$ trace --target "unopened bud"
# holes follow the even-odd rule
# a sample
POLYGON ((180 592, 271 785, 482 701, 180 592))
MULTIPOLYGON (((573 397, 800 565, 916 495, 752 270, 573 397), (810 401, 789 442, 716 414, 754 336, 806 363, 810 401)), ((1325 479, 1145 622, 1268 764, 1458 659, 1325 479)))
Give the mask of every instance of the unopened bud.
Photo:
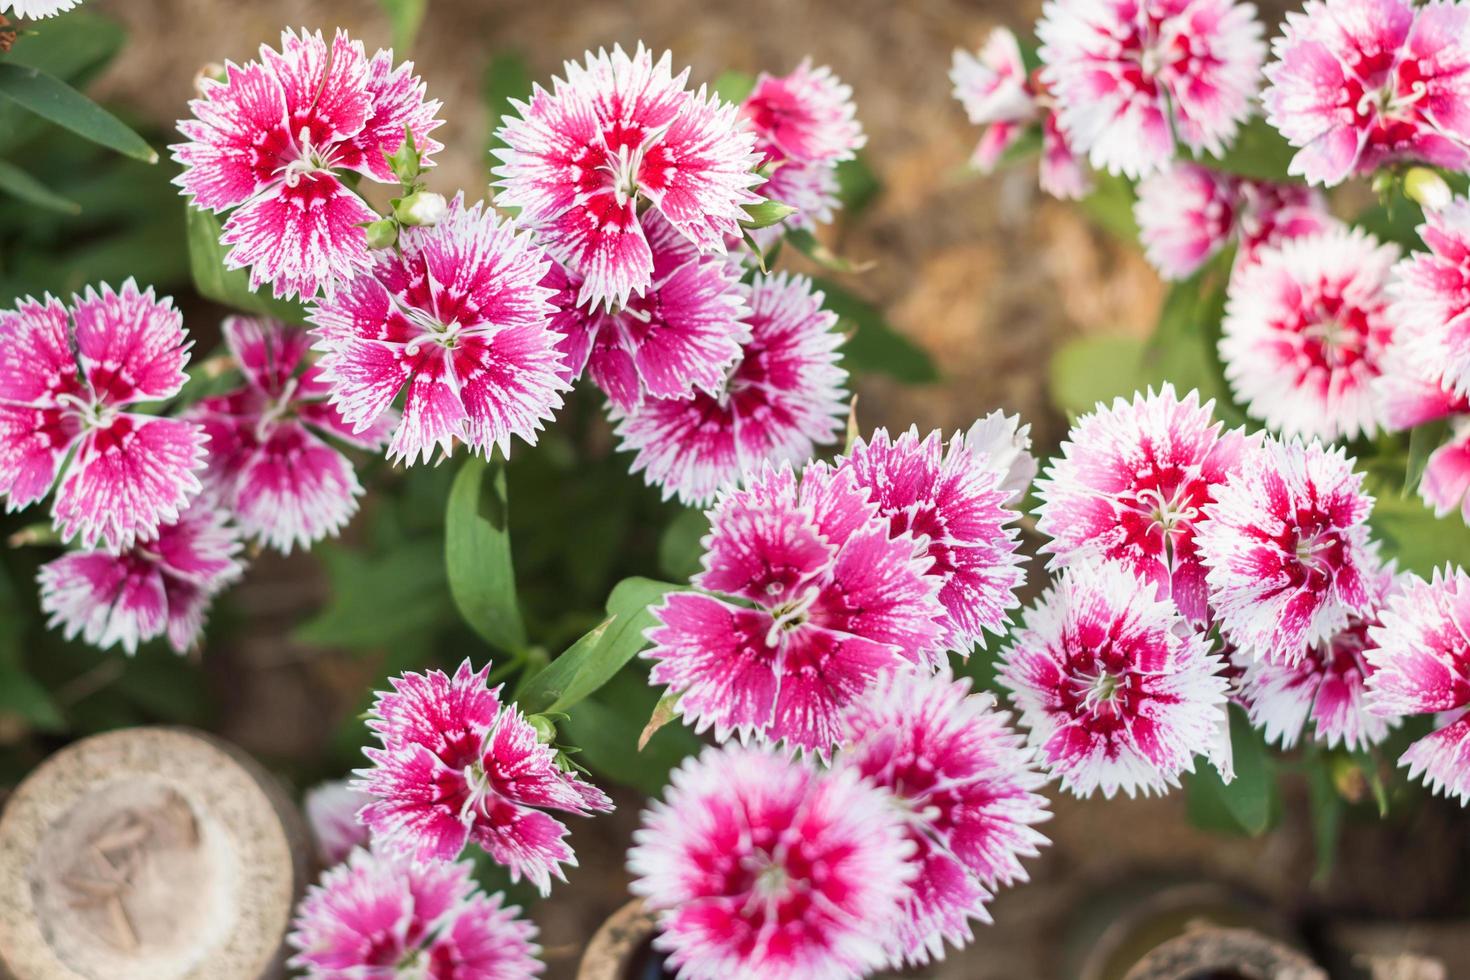
POLYGON ((444 195, 432 192, 418 191, 400 200, 395 209, 395 215, 400 223, 407 226, 431 226, 436 224, 447 215, 448 205, 444 195))
POLYGON ((1432 169, 1424 167, 1413 167, 1405 174, 1404 189, 1406 195, 1427 210, 1437 210, 1445 207, 1451 202, 1453 195, 1451 188, 1441 175, 1432 169))
POLYGON ((397 236, 397 224, 391 219, 382 219, 368 223, 365 227, 367 242, 369 249, 383 249, 391 247, 395 243, 397 236))
POLYGON ((527 716, 526 720, 536 732, 539 741, 546 744, 554 744, 557 734, 556 724, 544 715, 535 714, 527 716))

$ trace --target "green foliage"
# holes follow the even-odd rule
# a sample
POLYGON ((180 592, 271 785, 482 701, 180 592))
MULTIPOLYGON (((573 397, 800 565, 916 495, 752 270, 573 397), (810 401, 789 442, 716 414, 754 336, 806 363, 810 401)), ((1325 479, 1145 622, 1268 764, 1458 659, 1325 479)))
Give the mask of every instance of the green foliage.
POLYGON ((1259 836, 1271 828, 1279 818, 1280 806, 1273 763, 1261 733, 1252 728, 1244 711, 1234 704, 1229 706, 1230 730, 1235 778, 1227 785, 1214 768, 1203 760, 1196 760, 1196 772, 1187 779, 1189 817, 1196 826, 1211 831, 1259 836))
POLYGON ((823 306, 838 316, 837 330, 848 333, 848 338, 842 349, 844 365, 851 371, 885 374, 899 381, 916 384, 938 381, 939 374, 931 358, 925 351, 891 327, 878 309, 832 281, 824 278, 816 278, 813 285, 826 295, 823 306))
POLYGON ((1079 202, 1080 207, 1100 228, 1131 245, 1138 240, 1138 230, 1133 211, 1136 196, 1133 185, 1124 178, 1102 171, 1094 172, 1094 190, 1079 202))
POLYGON ((1427 577, 1447 563, 1463 564, 1470 553, 1470 527, 1455 513, 1441 520, 1417 497, 1403 497, 1396 486, 1369 486, 1370 491, 1375 493, 1376 499, 1369 523, 1374 535, 1381 543, 1384 556, 1394 558, 1401 570, 1412 571, 1427 577))
POLYGON ((704 511, 697 508, 688 508, 680 511, 668 525, 660 538, 658 554, 660 572, 669 579, 679 581, 690 579, 701 570, 701 560, 703 553, 702 539, 710 531, 710 523, 704 511))
POLYGON ((434 537, 418 536, 369 553, 353 551, 332 543, 321 543, 313 550, 331 584, 331 596, 321 611, 295 629, 295 640, 313 646, 366 650, 384 649, 427 633, 453 612, 447 588, 442 543, 434 537))
MULTIPOLYGON (((34 68, 74 87, 83 87, 113 59, 125 41, 125 34, 117 24, 88 11, 72 11, 66 16, 29 25, 25 36, 18 38, 11 52, 0 59, 11 64, 34 68)), ((49 128, 44 120, 17 104, 0 98, 0 154, 12 152, 49 128)))
POLYGON ((428 7, 428 0, 377 0, 388 16, 392 27, 393 43, 397 57, 401 59, 407 57, 420 28, 428 7))
POLYGON ((659 700, 659 690, 649 684, 646 668, 636 663, 614 675, 595 696, 581 702, 561 727, 566 738, 583 749, 577 759, 601 777, 632 787, 649 796, 659 795, 666 784, 669 772, 685 758, 698 752, 703 743, 690 729, 681 724, 666 725, 654 734, 643 749, 638 749, 638 742, 645 722, 659 700))
POLYGON ((1231 145, 1221 158, 1199 153, 1196 159, 1201 165, 1235 175, 1260 180, 1287 182, 1294 180, 1288 173, 1289 164, 1296 151, 1262 116, 1256 115, 1243 124, 1231 145))
POLYGON ((43 184, 17 166, 0 158, 0 192, 7 193, 25 203, 48 210, 71 215, 79 213, 81 209, 77 203, 51 191, 43 184))
POLYGON ((0 97, 48 121, 64 128, 88 140, 133 158, 149 163, 157 163, 158 155, 147 142, 114 116, 57 78, 36 68, 12 62, 0 62, 0 97))
POLYGON ((502 466, 471 455, 461 465, 449 494, 445 524, 445 559, 449 589, 462 617, 486 642, 503 651, 519 654, 527 647, 527 634, 518 603, 511 549, 506 481, 502 466))
POLYGON ((882 183, 868 164, 864 154, 860 151, 854 158, 840 162, 835 169, 838 188, 837 194, 843 219, 850 221, 865 211, 882 192, 882 183))
POLYGON ((248 269, 228 269, 225 263, 228 247, 220 243, 221 223, 217 215, 188 205, 186 220, 189 268, 195 287, 201 295, 229 308, 276 318, 301 325, 306 324, 306 312, 303 304, 274 298, 268 290, 255 291, 250 287, 248 269))
POLYGON ((495 54, 487 62, 482 81, 482 96, 488 112, 489 131, 492 135, 490 146, 492 150, 502 145, 496 134, 504 116, 514 111, 511 99, 525 100, 529 98, 533 88, 533 82, 529 66, 522 53, 512 50, 495 54))
POLYGON ((722 99, 733 104, 740 104, 753 91, 756 80, 755 76, 750 73, 732 70, 728 70, 721 73, 712 84, 713 91, 722 99))

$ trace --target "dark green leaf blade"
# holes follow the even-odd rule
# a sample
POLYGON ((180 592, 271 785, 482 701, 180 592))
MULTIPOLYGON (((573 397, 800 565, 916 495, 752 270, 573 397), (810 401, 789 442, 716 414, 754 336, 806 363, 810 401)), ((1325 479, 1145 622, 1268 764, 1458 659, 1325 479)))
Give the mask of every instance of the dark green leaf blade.
POLYGON ((380 5, 388 15, 392 28, 393 44, 400 58, 407 56, 416 38, 427 10, 428 0, 379 0, 380 5))
POLYGON ((816 278, 812 284, 824 294, 823 307, 838 315, 839 320, 836 330, 851 333, 841 350, 844 364, 851 370, 885 374, 905 383, 919 384, 937 381, 940 375, 929 354, 889 325, 879 310, 870 304, 828 279, 816 278))
POLYGON ((1274 770, 1262 736, 1252 728, 1245 712, 1232 704, 1229 708, 1231 739, 1235 777, 1229 784, 1225 783, 1212 765, 1197 759, 1196 772, 1189 778, 1188 812, 1192 821, 1203 829, 1259 836, 1271 828, 1279 812, 1274 770))
POLYGON ((461 466, 449 493, 445 526, 445 560, 451 596, 465 621, 487 642, 501 650, 519 655, 527 647, 527 634, 518 603, 508 521, 508 504, 504 467, 470 455, 461 466))
POLYGON ((218 216, 189 205, 187 209, 187 235, 190 272, 196 288, 205 297, 230 308, 272 317, 300 325, 307 324, 305 307, 299 303, 276 299, 268 291, 251 289, 248 269, 228 269, 225 264, 226 248, 220 243, 221 223, 218 216))
POLYGON ((77 214, 81 210, 78 204, 52 191, 35 178, 10 162, 0 159, 0 191, 4 191, 21 200, 41 208, 66 214, 77 214))
POLYGON ((128 156, 150 163, 158 162, 158 154, 149 144, 114 116, 63 82, 37 69, 9 62, 0 62, 0 96, 49 121, 93 142, 128 156))

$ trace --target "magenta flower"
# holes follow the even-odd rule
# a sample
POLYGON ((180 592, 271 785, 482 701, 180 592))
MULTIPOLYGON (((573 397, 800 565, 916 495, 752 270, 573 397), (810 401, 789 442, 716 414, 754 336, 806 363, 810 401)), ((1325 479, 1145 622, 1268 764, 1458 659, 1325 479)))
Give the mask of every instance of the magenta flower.
POLYGON ((1077 152, 1088 156, 1094 167, 1135 178, 1166 168, 1176 155, 1176 140, 1195 153, 1222 154, 1251 110, 1265 49, 1254 5, 1227 0, 1049 0, 1037 29, 1043 67, 1040 78, 1055 96, 1059 126, 1077 152))
POLYGON ((552 809, 582 814, 614 808, 604 793, 558 765, 555 749, 543 742, 515 705, 500 702, 500 687, 487 688, 488 666, 475 673, 466 659, 452 678, 436 670, 392 678, 392 692, 379 692, 369 723, 383 745, 363 750, 374 766, 360 770, 352 787, 375 798, 359 813, 377 845, 425 860, 453 860, 472 841, 509 869, 513 882, 524 876, 544 894, 550 893, 551 875, 566 880, 559 864, 575 864, 575 856, 565 840, 568 828, 543 810, 552 809))
POLYGON ((649 630, 652 681, 679 695, 678 711, 701 732, 713 726, 717 740, 754 735, 823 754, 841 739, 841 711, 867 689, 881 672, 907 662, 933 667, 941 663, 938 580, 924 574, 928 565, 919 542, 906 532, 894 535, 848 474, 809 464, 799 483, 789 466, 764 465, 743 490, 726 493, 712 512, 703 570, 693 581, 702 592, 671 592, 653 612, 659 624, 649 630))
POLYGON ((738 235, 744 206, 761 200, 750 189, 759 183, 753 133, 739 128, 736 107, 686 89, 687 70, 673 77, 667 52, 658 61, 640 44, 631 58, 621 47, 586 55, 586 63, 566 62, 564 79, 554 78, 551 93, 537 86, 528 104, 515 102, 517 113, 500 130, 497 205, 516 207, 549 250, 582 277, 579 304, 623 307, 631 294, 642 295, 655 277, 653 255, 638 216, 640 203, 645 201, 701 252, 725 253, 725 235, 738 235))
POLYGON ((1415 350, 1420 346, 1408 333, 1406 325, 1391 306, 1389 315, 1397 321, 1394 336, 1384 351, 1380 363, 1381 373, 1374 383, 1378 414, 1386 429, 1393 431, 1403 430, 1455 415, 1470 413, 1470 397, 1443 387, 1440 370, 1421 361, 1415 350))
POLYGON ((41 566, 38 576, 41 609, 50 615, 48 626, 62 629, 67 640, 80 636, 88 643, 104 650, 120 644, 128 655, 135 653, 139 644, 165 635, 174 650, 183 655, 200 639, 211 600, 241 576, 244 567, 235 559, 242 547, 220 512, 198 503, 174 522, 161 526, 152 540, 140 541, 118 553, 99 550, 72 551, 41 566))
POLYGON ((918 543, 919 553, 932 560, 926 574, 940 584, 939 599, 946 612, 941 620, 944 647, 967 656, 973 646, 984 643, 986 632, 1004 633, 1009 610, 1019 605, 1016 593, 1026 579, 1017 550, 1019 532, 1013 524, 1021 515, 1007 506, 1013 492, 1003 485, 1006 471, 990 465, 989 457, 973 449, 959 434, 946 445, 938 430, 921 440, 915 427, 894 439, 880 427, 868 441, 858 439, 838 468, 853 473, 857 486, 867 494, 896 537, 911 535, 918 543))
POLYGON ((969 694, 969 681, 899 669, 886 674, 847 715, 848 740, 840 762, 895 796, 919 872, 900 908, 892 967, 943 958, 945 940, 959 949, 974 939, 968 920, 991 921, 986 905, 997 887, 1028 879, 1020 858, 1036 856, 1047 839, 1033 826, 1049 818, 1045 798, 1036 792, 1046 780, 1035 768, 1034 754, 1007 724, 1008 714, 995 710, 991 694, 969 694))
POLYGON ((159 300, 129 279, 118 293, 106 285, 73 297, 70 309, 49 295, 42 301, 26 298, 14 310, 0 311, 0 491, 12 512, 44 498, 60 478, 52 509, 55 526, 65 542, 77 537, 88 550, 101 541, 113 552, 129 549, 137 539, 155 537, 161 524, 175 520, 202 485, 194 472, 204 467, 204 433, 192 423, 125 411, 129 405, 172 398, 183 386, 189 346, 181 317, 167 298, 159 300))
POLYGON ((1383 244, 1361 230, 1342 228, 1264 249, 1230 284, 1219 350, 1232 391, 1251 415, 1285 436, 1319 437, 1325 441, 1375 434, 1379 424, 1378 403, 1372 387, 1382 370, 1383 355, 1395 332, 1385 287, 1400 250, 1393 243, 1383 244))
POLYGON ((1297 150, 1288 170, 1314 184, 1334 185, 1356 174, 1367 174, 1395 161, 1416 160, 1458 170, 1470 162, 1470 8, 1455 2, 1437 2, 1418 7, 1405 0, 1308 0, 1301 12, 1287 13, 1282 35, 1273 40, 1274 61, 1264 69, 1270 83, 1262 97, 1268 119, 1297 150))
POLYGON ((388 447, 389 458, 413 464, 421 457, 427 461, 436 447, 448 455, 457 439, 474 452, 508 455, 512 436, 534 445, 537 431, 562 403, 560 338, 551 327, 551 291, 542 285, 551 263, 526 235, 477 203, 467 207, 457 195, 443 220, 431 227, 404 228, 396 251, 379 252, 373 268, 341 286, 333 296, 319 301, 309 316, 320 334, 316 349, 323 351, 317 379, 331 390, 331 404, 361 441, 375 439, 395 398, 404 391, 403 411, 388 447))
POLYGON ((1379 625, 1378 614, 1396 586, 1392 567, 1379 570, 1368 579, 1373 604, 1367 615, 1351 615, 1346 625, 1324 642, 1311 646, 1301 660, 1291 665, 1277 660, 1241 658, 1243 673, 1238 684, 1253 725, 1262 729, 1267 740, 1289 749, 1296 744, 1308 720, 1312 721, 1314 740, 1331 748, 1341 744, 1351 751, 1364 750, 1385 740, 1398 720, 1383 718, 1369 711, 1365 701, 1368 679, 1373 670, 1367 654, 1371 647, 1370 630, 1379 625))
POLYGON ((1463 419, 1456 423, 1452 439, 1432 452, 1425 465, 1419 488, 1422 499, 1433 508, 1439 518, 1459 509, 1466 523, 1470 523, 1470 425, 1463 419))
POLYGON ((656 212, 651 211, 638 222, 652 256, 652 278, 646 290, 615 312, 586 307, 579 298, 583 279, 576 273, 555 263, 541 284, 555 291, 553 325, 564 360, 562 378, 574 380, 587 372, 617 410, 633 411, 647 398, 686 399, 700 391, 715 394, 722 390, 732 363, 738 358, 750 335, 739 267, 720 257, 701 257, 696 249, 656 212))
POLYGON ((850 86, 844 84, 825 66, 814 68, 809 57, 789 74, 777 77, 763 72, 740 107, 740 113, 758 135, 758 145, 766 154, 767 159, 830 163, 851 159, 866 142, 861 125, 857 120, 850 86))
POLYGON ((487 896, 477 890, 471 877, 472 863, 410 862, 359 849, 345 862, 326 872, 300 902, 287 943, 297 951, 287 964, 310 980, 521 980, 541 974, 535 925, 519 916, 520 908, 504 905, 501 893, 487 896))
POLYGON ((1161 793, 1178 784, 1181 773, 1194 771, 1194 755, 1203 754, 1224 771, 1228 740, 1225 712, 1227 681, 1205 635, 1189 628, 1172 603, 1158 598, 1121 562, 1084 563, 1067 569, 1030 612, 1003 657, 999 680, 1006 687, 1045 766, 1061 780, 1062 788, 1084 797, 1100 789, 1109 799, 1121 788, 1127 795, 1161 793))
POLYGON ((1470 396, 1470 200, 1458 197, 1447 208, 1426 211, 1426 222, 1418 230, 1429 250, 1412 253, 1394 268, 1394 281, 1389 288, 1394 300, 1390 313, 1405 339, 1405 352, 1422 377, 1434 379, 1459 396, 1470 396))
POLYGON ((1079 419, 1038 487, 1038 530, 1052 539, 1042 548, 1053 556, 1050 565, 1053 569, 1099 558, 1117 560, 1155 587, 1159 599, 1171 599, 1191 625, 1203 626, 1209 618, 1206 572, 1195 540, 1204 507, 1213 501, 1220 486, 1237 468, 1252 442, 1241 431, 1227 432, 1212 417, 1213 401, 1201 405, 1195 390, 1178 400, 1171 385, 1165 384, 1158 393, 1136 394, 1131 403, 1121 398, 1079 419))
POLYGON ((690 398, 647 399, 618 420, 621 449, 637 451, 631 470, 644 472, 647 482, 691 505, 708 505, 719 491, 736 485, 744 473, 759 471, 762 462, 801 464, 814 455, 817 446, 833 442, 844 427, 847 372, 838 366, 841 335, 835 331, 836 315, 822 309, 823 293, 815 291, 809 278, 781 274, 757 277, 749 289, 749 311, 744 318, 751 336, 715 394, 697 390, 690 398))
POLYGON ((309 826, 319 862, 324 867, 330 868, 343 862, 356 847, 369 847, 371 836, 367 828, 357 820, 357 814, 373 798, 351 788, 348 780, 334 780, 319 784, 306 792, 303 802, 303 810, 309 826))
POLYGON ((1373 604, 1372 578, 1376 564, 1376 547, 1368 544, 1366 521, 1373 503, 1343 449, 1327 450, 1320 443, 1282 442, 1270 438, 1247 454, 1240 466, 1215 492, 1215 503, 1205 505, 1195 540, 1206 569, 1212 608, 1225 637, 1248 656, 1296 664, 1312 646, 1326 641, 1346 626, 1351 616, 1367 616, 1373 604))
POLYGON ((1459 567, 1436 570, 1430 583, 1411 575, 1381 613, 1381 624, 1370 630, 1368 696, 1370 711, 1389 717, 1438 713, 1437 730, 1413 743, 1398 761, 1410 769, 1410 778, 1421 779, 1430 789, 1470 804, 1470 638, 1470 578, 1459 567))
POLYGON ((363 226, 379 217, 344 180, 353 174, 384 184, 398 184, 385 156, 401 149, 407 128, 425 158, 443 147, 426 135, 438 127, 438 101, 424 101, 425 89, 408 62, 394 69, 392 51, 379 51, 369 60, 362 45, 338 31, 329 47, 321 34, 282 32, 280 53, 262 44, 259 62, 228 66, 225 82, 203 81, 203 97, 189 103, 194 118, 180 121, 179 130, 188 142, 170 147, 183 170, 175 181, 200 209, 230 213, 223 226, 222 244, 234 246, 226 260, 231 269, 249 267, 252 289, 270 283, 276 296, 309 298, 368 268, 372 263, 363 226))
POLYGON ((310 340, 306 333, 275 321, 236 316, 226 319, 221 329, 231 354, 245 376, 245 385, 229 393, 202 399, 184 416, 200 425, 209 436, 209 464, 204 483, 230 512, 243 534, 287 553, 297 544, 305 548, 340 531, 357 509, 356 499, 363 492, 349 459, 321 437, 328 436, 367 449, 382 449, 393 421, 389 415, 359 435, 326 400, 331 392, 314 365, 299 371, 310 340))
POLYGON ((632 891, 659 913, 661 932, 654 940, 682 979, 707 980, 747 977, 769 980, 836 980, 865 974, 884 965, 897 911, 913 875, 912 848, 886 795, 863 781, 850 769, 822 772, 808 761, 760 749, 733 746, 708 749, 673 772, 664 800, 646 810, 628 859, 632 891))

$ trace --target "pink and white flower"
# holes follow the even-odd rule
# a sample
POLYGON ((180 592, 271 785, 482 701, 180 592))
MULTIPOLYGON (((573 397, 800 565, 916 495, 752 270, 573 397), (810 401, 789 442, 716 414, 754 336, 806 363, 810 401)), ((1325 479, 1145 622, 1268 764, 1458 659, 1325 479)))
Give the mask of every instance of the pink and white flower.
POLYGON ((558 764, 555 750, 542 741, 516 705, 500 702, 501 686, 487 687, 488 664, 476 673, 466 659, 451 678, 439 670, 405 674, 391 680, 393 691, 379 693, 368 723, 383 745, 363 750, 374 766, 357 771, 353 788, 375 798, 360 811, 360 819, 370 829, 376 846, 410 855, 420 861, 456 859, 468 842, 475 842, 509 870, 514 882, 524 876, 545 895, 550 891, 552 875, 565 880, 560 864, 576 865, 575 856, 566 841, 567 827, 544 811, 550 809, 585 815, 614 808, 605 794, 558 764))
POLYGON ((1376 547, 1368 542, 1366 521, 1373 504, 1343 449, 1325 449, 1321 444, 1269 439, 1246 455, 1240 467, 1215 491, 1215 502, 1204 506, 1205 519, 1197 527, 1196 542, 1207 573, 1212 609, 1225 637, 1248 656, 1296 664, 1313 645, 1323 643, 1345 627, 1352 616, 1366 617, 1373 609, 1376 547))
POLYGON ((758 144, 768 158, 811 163, 835 163, 850 159, 867 143, 861 125, 857 120, 851 87, 841 82, 827 66, 814 67, 809 57, 784 77, 761 72, 752 90, 740 106, 740 113, 758 135, 758 144))
POLYGON ((1031 487, 1038 471, 1038 463, 1031 450, 1030 424, 1021 424, 1019 415, 1008 416, 998 409, 974 423, 963 435, 963 440, 971 451, 985 457, 986 465, 1000 474, 1000 487, 1009 494, 1006 501, 1008 505, 1019 504, 1031 487))
POLYGON ((422 977, 431 980, 521 980, 541 974, 535 926, 514 906, 505 906, 500 892, 486 897, 473 883, 471 862, 409 862, 358 848, 347 861, 326 872, 300 902, 287 942, 297 952, 287 964, 310 980, 403 980, 422 977))
POLYGON ((1028 879, 1020 858, 1036 856, 1048 840, 1033 826, 1049 818, 1045 798, 1036 792, 1045 782, 1025 741, 1012 730, 990 694, 969 694, 969 680, 903 670, 887 673, 847 715, 847 742, 840 761, 895 797, 909 840, 913 843, 918 874, 900 908, 892 965, 919 964, 943 957, 945 941, 959 949, 974 939, 969 920, 991 921, 986 906, 996 888, 1028 879))
POLYGON ((370 846, 371 834, 357 818, 357 814, 373 798, 352 788, 347 779, 324 782, 307 791, 304 798, 303 807, 321 865, 330 868, 343 862, 355 848, 370 846))
POLYGON ((1470 577, 1460 568, 1437 570, 1430 582, 1411 576, 1381 614, 1381 624, 1371 630, 1367 658, 1374 669, 1368 680, 1368 702, 1372 711, 1390 717, 1437 713, 1437 730, 1413 743, 1398 761, 1409 768, 1411 778, 1420 779, 1434 791, 1470 804, 1470 638, 1470 577))
POLYGON ((698 390, 689 398, 649 398, 619 418, 617 429, 622 449, 636 451, 632 472, 644 471, 646 482, 663 487, 664 498, 676 495, 688 505, 708 505, 719 491, 736 485, 743 474, 758 471, 763 462, 801 464, 814 455, 817 446, 833 442, 844 426, 847 372, 838 366, 841 335, 834 330, 838 317, 822 308, 823 296, 806 277, 783 274, 756 277, 748 292, 749 311, 744 318, 751 335, 715 393, 698 390))
POLYGON ((915 427, 893 439, 880 427, 867 441, 859 439, 839 462, 839 471, 851 472, 858 487, 867 494, 896 537, 912 535, 922 554, 932 561, 926 574, 940 584, 939 599, 946 612, 941 621, 944 647, 967 655, 973 646, 984 643, 986 633, 1004 633, 1010 609, 1019 605, 1016 593, 1026 578, 1017 549, 1019 532, 1013 523, 1021 515, 1007 506, 1013 494, 1003 483, 1005 472, 990 465, 989 457, 972 449, 963 436, 956 434, 947 445, 938 430, 921 439, 915 427))
POLYGON ((725 253, 725 236, 738 234, 744 206, 761 200, 751 189, 762 179, 753 172, 761 158, 754 152, 755 134, 738 126, 737 107, 686 88, 688 69, 674 77, 668 52, 655 63, 652 53, 640 44, 631 58, 621 47, 586 55, 585 65, 569 61, 549 92, 537 86, 528 103, 513 102, 517 111, 500 130, 497 205, 516 207, 553 255, 582 277, 579 304, 624 306, 632 294, 642 295, 654 278, 653 255, 637 213, 644 200, 701 252, 725 253))
POLYGON ((1119 561, 1140 578, 1152 584, 1160 599, 1171 599, 1191 625, 1202 626, 1209 620, 1207 578, 1195 537, 1205 506, 1214 501, 1219 487, 1237 469, 1252 443, 1241 431, 1225 432, 1212 415, 1213 401, 1201 405, 1195 390, 1179 400, 1172 386, 1165 384, 1158 393, 1136 394, 1131 402, 1121 398, 1078 419, 1039 487, 1038 530, 1051 539, 1042 549, 1052 555, 1051 569, 1101 558, 1119 561))
POLYGON ((1062 788, 1085 798, 1100 789, 1109 799, 1120 789, 1129 795, 1159 793, 1179 784, 1179 774, 1194 771, 1196 755, 1203 754, 1223 770, 1227 751, 1226 694, 1228 683, 1205 635, 1189 627, 1171 602, 1159 598, 1123 564, 1109 561, 1069 566, 1026 617, 1010 648, 1004 651, 999 681, 1007 688, 1043 764, 1061 780, 1062 788))
POLYGON ((1470 199, 1457 198, 1447 208, 1426 211, 1426 221, 1418 230, 1429 250, 1413 252, 1395 267, 1395 279, 1389 288, 1394 300, 1391 313, 1405 339, 1405 353, 1422 377, 1438 379, 1442 386, 1461 396, 1470 395, 1470 199))
POLYGON ((922 543, 906 532, 895 535, 848 473, 810 464, 799 482, 788 465, 777 469, 766 463, 744 489, 725 493, 712 512, 702 571, 692 583, 702 592, 671 592, 653 612, 658 624, 647 633, 654 646, 643 655, 655 661, 650 679, 679 696, 678 711, 701 732, 713 727, 716 739, 755 736, 823 754, 841 739, 841 713, 884 671, 909 662, 932 668, 941 663, 939 581, 927 575, 922 543))
POLYGON ((513 436, 534 445, 537 432, 561 405, 565 382, 558 335, 552 328, 552 290, 542 285, 551 263, 528 236, 477 203, 468 206, 456 195, 444 220, 431 227, 402 229, 397 250, 378 253, 373 266, 318 303, 309 316, 318 329, 319 381, 330 389, 331 405, 360 441, 375 439, 395 398, 404 391, 403 413, 388 444, 388 457, 412 464, 437 449, 449 455, 456 439, 476 453, 508 455, 513 436))
POLYGON ((1334 440, 1374 434, 1379 426, 1378 401, 1372 390, 1396 327, 1385 288, 1400 250, 1392 243, 1382 244, 1362 230, 1341 228, 1267 247, 1231 281, 1219 350, 1232 391, 1251 415, 1282 434, 1334 440))
POLYGON ((1423 500, 1433 508, 1437 517, 1443 517, 1458 509, 1466 522, 1470 524, 1470 419, 1462 418, 1456 421, 1451 440, 1437 448, 1427 459, 1418 490, 1423 500))
POLYGON ((1395 161, 1414 160, 1461 170, 1470 160, 1470 6, 1450 0, 1417 7, 1407 0, 1307 0, 1301 12, 1288 12, 1282 34, 1273 41, 1274 61, 1264 69, 1270 83, 1262 96, 1268 119, 1297 150, 1288 170, 1314 184, 1334 185, 1356 174, 1367 174, 1395 161))
POLYGON ((1291 665, 1277 660, 1243 658, 1239 689, 1253 725, 1262 729, 1267 740, 1290 750, 1297 742, 1309 719, 1312 723, 1314 740, 1331 748, 1340 744, 1351 751, 1360 751, 1384 741, 1398 721, 1371 713, 1365 701, 1368 679, 1374 669, 1368 660, 1371 647, 1370 630, 1379 625, 1379 612, 1395 588, 1396 575, 1390 566, 1369 577, 1373 605, 1367 614, 1350 616, 1346 625, 1324 642, 1311 646, 1301 660, 1291 665))
POLYGON ((709 748, 674 771, 664 801, 654 803, 645 813, 628 860, 633 892, 660 915, 655 947, 669 954, 669 965, 687 980, 759 977, 763 980, 841 980, 883 967, 897 909, 913 875, 912 848, 886 795, 859 778, 853 769, 823 772, 808 761, 757 748, 709 748))
POLYGON ((1176 140, 1195 153, 1222 154, 1251 110, 1265 49, 1254 5, 1226 0, 1049 0, 1037 29, 1042 80, 1056 99, 1059 126, 1077 152, 1087 155, 1094 167, 1135 178, 1166 168, 1177 153, 1176 140))
POLYGON ((738 266, 720 257, 704 257, 666 220, 652 210, 638 220, 652 258, 652 278, 646 289, 615 312, 585 306, 580 303, 581 276, 555 263, 541 284, 555 291, 553 324, 564 359, 562 376, 570 381, 587 372, 617 410, 631 412, 647 399, 686 399, 699 392, 718 395, 750 334, 747 304, 738 266))
POLYGON ((204 433, 193 423, 126 411, 129 405, 172 398, 183 386, 190 342, 170 299, 159 300, 129 279, 118 292, 106 285, 74 297, 70 308, 48 295, 42 302, 26 297, 12 310, 0 311, 0 491, 12 512, 46 497, 60 477, 52 509, 55 526, 65 542, 77 537, 88 550, 101 541, 114 553, 157 534, 161 525, 175 520, 202 486, 195 472, 204 466, 204 433))
POLYGON ((234 391, 201 399, 184 417, 199 424, 209 436, 209 464, 204 483, 231 513, 243 534, 287 553, 296 545, 306 547, 341 530, 356 511, 362 488, 348 459, 322 437, 327 436, 365 449, 378 450, 386 443, 393 419, 388 415, 360 434, 327 401, 331 391, 314 365, 301 370, 310 339, 305 332, 275 321, 236 316, 226 319, 221 329, 231 354, 244 375, 246 384, 234 391))
POLYGON ((88 643, 104 650, 120 644, 128 655, 134 654, 141 643, 164 636, 175 651, 183 655, 200 639, 211 600, 241 576, 244 567, 236 558, 242 547, 220 512, 197 503, 176 521, 160 527, 152 540, 138 542, 118 553, 96 550, 70 552, 43 565, 39 571, 40 603, 51 628, 61 628, 67 640, 80 636, 88 643))
POLYGON ((203 97, 189 103, 193 118, 178 123, 186 142, 170 147, 183 170, 175 181, 200 209, 230 213, 223 226, 222 244, 233 246, 226 260, 230 268, 249 268, 252 289, 270 283, 275 296, 309 298, 370 267, 371 258, 363 225, 380 217, 343 179, 354 174, 386 185, 399 183, 385 157, 401 149, 407 129, 424 159, 443 147, 428 136, 442 122, 434 118, 441 103, 425 100, 425 88, 408 62, 394 68, 392 52, 380 50, 369 59, 362 44, 337 31, 329 47, 321 33, 282 32, 280 52, 262 44, 259 61, 227 65, 225 81, 203 80, 203 97))

